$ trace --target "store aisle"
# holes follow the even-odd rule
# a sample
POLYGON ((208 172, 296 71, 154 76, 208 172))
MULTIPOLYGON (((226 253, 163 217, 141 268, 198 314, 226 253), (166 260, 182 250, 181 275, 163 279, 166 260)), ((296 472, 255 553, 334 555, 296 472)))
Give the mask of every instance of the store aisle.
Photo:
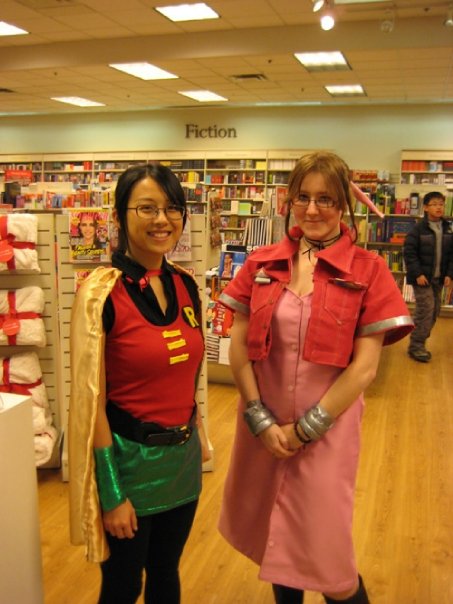
MULTIPOLYGON (((453 434, 453 318, 442 318, 437 322, 433 336, 427 344, 434 357, 430 364, 418 364, 406 356, 406 340, 384 350, 378 377, 367 393, 363 432, 364 443, 358 477, 354 533, 360 569, 366 580, 372 604, 451 604, 453 600, 453 434)), ((184 604, 272 604, 273 600, 269 586, 258 581, 256 567, 229 547, 218 534, 216 526, 224 480, 233 436, 236 392, 234 387, 212 384, 209 388, 209 434, 215 450, 215 472, 204 474, 204 489, 194 528, 185 551, 181 568, 184 604)), ((56 470, 41 470, 39 474, 39 493, 46 604, 96 604, 99 579, 97 566, 85 563, 82 548, 69 546, 67 488, 56 470)), ((320 604, 324 601, 319 595, 308 593, 304 604, 320 604)))

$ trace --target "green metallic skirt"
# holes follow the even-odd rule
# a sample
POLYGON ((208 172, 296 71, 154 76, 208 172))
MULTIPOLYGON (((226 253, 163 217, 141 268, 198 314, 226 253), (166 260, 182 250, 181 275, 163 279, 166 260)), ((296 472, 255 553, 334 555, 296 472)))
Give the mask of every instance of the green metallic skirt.
POLYGON ((202 469, 200 440, 196 426, 189 440, 181 445, 149 446, 129 440, 113 432, 113 443, 115 456, 118 466, 123 490, 133 505, 137 515, 142 516, 171 509, 197 499, 201 491, 201 477, 202 469))

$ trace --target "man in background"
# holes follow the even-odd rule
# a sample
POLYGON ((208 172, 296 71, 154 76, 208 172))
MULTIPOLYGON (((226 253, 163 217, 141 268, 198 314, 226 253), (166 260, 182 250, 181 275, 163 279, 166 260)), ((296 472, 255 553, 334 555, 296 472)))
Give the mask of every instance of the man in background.
POLYGON ((445 196, 439 192, 429 192, 423 198, 424 216, 408 234, 405 240, 403 251, 407 274, 407 283, 413 286, 415 298, 415 328, 410 335, 410 342, 408 350, 409 356, 416 361, 425 363, 430 361, 431 353, 426 349, 425 344, 440 312, 442 286, 450 287, 453 279, 453 235, 451 225, 443 216, 445 208, 445 196))

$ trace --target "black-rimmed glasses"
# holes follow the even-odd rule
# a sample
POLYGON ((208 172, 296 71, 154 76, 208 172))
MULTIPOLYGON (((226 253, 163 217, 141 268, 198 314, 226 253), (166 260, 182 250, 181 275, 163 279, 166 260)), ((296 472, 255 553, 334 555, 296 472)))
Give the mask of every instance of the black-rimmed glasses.
POLYGON ((156 219, 159 215, 160 212, 163 212, 169 220, 178 220, 182 219, 185 215, 186 211, 184 207, 179 206, 175 205, 170 205, 165 208, 160 208, 156 206, 152 205, 139 205, 135 207, 128 207, 127 210, 134 210, 138 218, 147 219, 156 219))
POLYGON ((325 195, 321 195, 318 197, 311 197, 306 194, 300 194, 298 197, 292 200, 292 205, 296 207, 307 209, 310 204, 312 200, 315 204, 318 209, 326 209, 331 208, 337 205, 337 202, 329 196, 325 195))

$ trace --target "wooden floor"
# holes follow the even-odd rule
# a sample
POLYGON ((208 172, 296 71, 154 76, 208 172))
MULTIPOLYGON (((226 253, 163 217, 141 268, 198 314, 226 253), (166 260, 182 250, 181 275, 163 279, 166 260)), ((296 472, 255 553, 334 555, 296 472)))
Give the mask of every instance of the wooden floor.
MULTIPOLYGON (((453 604, 453 318, 439 319, 428 347, 434 355, 430 364, 418 364, 406 356, 407 340, 384 350, 378 377, 367 393, 363 432, 363 446, 357 488, 354 534, 360 570, 366 581, 372 604, 453 604)), ((257 580, 257 567, 227 545, 216 530, 222 490, 232 442, 236 394, 234 387, 211 384, 209 388, 209 434, 215 450, 215 471, 204 474, 204 488, 195 524, 184 554, 181 569, 184 604, 272 604, 270 586, 257 580)), ((85 562, 82 549, 69 545, 67 487, 56 470, 41 470, 39 474, 39 492, 45 593, 45 604, 96 604, 99 583, 98 567, 85 562)), ((319 594, 307 593, 305 604, 319 604, 324 601, 319 594)))

